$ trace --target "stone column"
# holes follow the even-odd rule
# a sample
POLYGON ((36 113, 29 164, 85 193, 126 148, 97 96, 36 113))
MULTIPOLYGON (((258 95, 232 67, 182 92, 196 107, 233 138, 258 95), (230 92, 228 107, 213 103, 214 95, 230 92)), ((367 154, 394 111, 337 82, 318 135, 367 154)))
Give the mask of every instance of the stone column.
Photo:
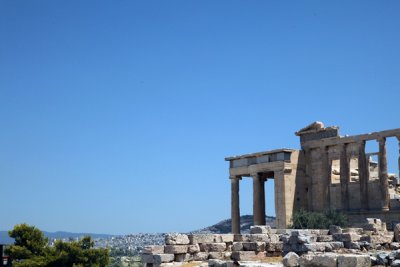
POLYGON ((233 234, 240 234, 240 216, 239 195, 239 181, 241 177, 236 176, 232 176, 230 177, 231 185, 231 230, 233 234))
POLYGON ((397 136, 399 149, 398 165, 398 168, 399 176, 398 176, 400 180, 400 136, 397 136))
POLYGON ((324 209, 326 210, 330 210, 330 194, 331 174, 331 165, 329 160, 328 151, 328 147, 321 147, 322 162, 323 176, 323 197, 324 209))
POLYGON ((313 193, 312 186, 313 188, 312 177, 311 158, 311 149, 308 148, 303 150, 306 152, 304 153, 305 157, 306 168, 305 170, 306 174, 306 178, 307 196, 307 207, 308 211, 313 211, 313 193))
POLYGON ((389 210, 389 193, 388 188, 389 190, 388 179, 387 163, 386 152, 386 138, 384 137, 378 140, 379 144, 378 162, 379 166, 379 177, 381 189, 381 196, 382 210, 389 210))
MULTIPOLYGON (((287 222, 290 222, 291 217, 291 213, 289 219, 287 213, 287 207, 285 199, 285 195, 287 195, 287 190, 289 190, 290 189, 286 187, 285 180, 285 175, 283 170, 278 170, 280 171, 274 171, 274 188, 275 200, 276 228, 278 229, 282 229, 287 228, 287 222)), ((293 208, 293 205, 289 208, 290 212, 293 208)))
POLYGON ((365 141, 361 141, 358 145, 359 145, 358 158, 358 169, 359 175, 360 189, 360 193, 361 209, 363 210, 367 210, 369 209, 368 196, 368 192, 369 170, 369 166, 365 152, 365 146, 366 142, 365 141))
POLYGON ((341 144, 340 163, 340 173, 341 193, 341 200, 342 210, 346 212, 349 208, 349 191, 348 186, 350 177, 350 173, 349 162, 347 155, 347 144, 341 144))
POLYGON ((253 217, 254 225, 265 225, 265 208, 263 211, 263 207, 265 207, 265 197, 264 186, 264 182, 258 173, 254 173, 256 174, 251 174, 251 175, 253 179, 253 217))
POLYGON ((265 181, 266 181, 262 175, 260 176, 260 180, 261 198, 261 217, 262 215, 261 221, 261 225, 265 225, 266 223, 265 216, 266 218, 265 201, 265 181))

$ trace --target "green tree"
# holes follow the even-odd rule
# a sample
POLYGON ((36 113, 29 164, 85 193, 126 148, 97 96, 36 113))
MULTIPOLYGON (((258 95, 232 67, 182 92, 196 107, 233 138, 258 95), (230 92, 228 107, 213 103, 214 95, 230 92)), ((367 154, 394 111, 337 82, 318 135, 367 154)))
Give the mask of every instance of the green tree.
POLYGON ((24 223, 17 225, 8 233, 10 237, 14 238, 15 242, 13 246, 8 249, 8 254, 14 259, 29 259, 33 257, 43 256, 48 242, 48 240, 40 230, 33 226, 30 226, 24 223))
POLYGON ((12 266, 19 267, 106 267, 109 262, 109 253, 107 249, 94 249, 94 243, 90 236, 87 236, 78 241, 66 242, 59 240, 55 242, 54 246, 48 246, 48 240, 41 231, 33 226, 25 224, 20 225, 16 225, 13 230, 9 232, 9 235, 15 239, 15 243, 7 251, 14 261, 12 266))
POLYGON ((328 229, 330 225, 347 226, 347 218, 344 214, 334 211, 328 211, 324 213, 318 212, 310 212, 302 209, 295 212, 292 217, 292 223, 291 228, 298 229, 328 229))

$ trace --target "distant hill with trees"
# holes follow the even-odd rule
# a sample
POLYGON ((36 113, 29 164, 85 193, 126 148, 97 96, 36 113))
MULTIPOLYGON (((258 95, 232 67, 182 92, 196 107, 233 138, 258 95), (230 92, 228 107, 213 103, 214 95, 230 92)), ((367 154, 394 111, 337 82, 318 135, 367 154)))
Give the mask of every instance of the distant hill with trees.
MULTIPOLYGON (((231 231, 231 219, 226 219, 215 224, 199 230, 194 231, 191 233, 212 233, 221 234, 230 233, 231 231)), ((245 215, 240 217, 240 227, 241 233, 249 233, 250 229, 250 226, 253 226, 253 216, 251 215, 245 215)), ((266 216, 266 224, 271 226, 273 229, 275 226, 275 217, 270 216, 266 216)))

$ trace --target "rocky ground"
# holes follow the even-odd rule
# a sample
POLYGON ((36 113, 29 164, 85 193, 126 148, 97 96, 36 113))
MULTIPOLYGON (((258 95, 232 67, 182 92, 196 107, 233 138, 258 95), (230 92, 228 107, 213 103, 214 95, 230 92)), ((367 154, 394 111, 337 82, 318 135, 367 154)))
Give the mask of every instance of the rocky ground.
POLYGON ((207 266, 216 267, 232 267, 232 261, 240 261, 242 266, 278 266, 293 267, 297 266, 304 267, 350 267, 383 266, 400 267, 400 224, 395 225, 394 232, 388 231, 385 223, 378 219, 370 218, 361 228, 341 228, 337 226, 332 226, 328 229, 307 229, 303 230, 291 229, 272 229, 267 226, 253 226, 249 234, 166 234, 165 239, 165 245, 160 245, 144 247, 141 259, 145 266, 170 267, 184 267, 187 263, 191 266, 203 266, 207 260, 207 266), (272 264, 267 262, 270 258, 285 255, 281 262, 272 264))

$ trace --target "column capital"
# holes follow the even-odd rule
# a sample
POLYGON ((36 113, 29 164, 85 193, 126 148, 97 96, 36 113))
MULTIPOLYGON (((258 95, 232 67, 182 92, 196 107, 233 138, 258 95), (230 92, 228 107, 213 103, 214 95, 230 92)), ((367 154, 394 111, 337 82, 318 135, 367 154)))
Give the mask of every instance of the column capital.
POLYGON ((254 173, 250 173, 250 176, 253 178, 259 178, 260 177, 260 173, 256 172, 254 173))
POLYGON ((243 178, 240 176, 230 175, 229 178, 231 180, 240 180, 243 178))
POLYGON ((359 140, 356 142, 359 146, 363 146, 361 145, 365 146, 366 142, 366 140, 359 140))
MULTIPOLYGON (((282 170, 278 170, 274 171, 274 176, 283 176, 285 175, 285 172, 283 168, 282 170)), ((273 177, 275 178, 277 177, 273 177)))
POLYGON ((338 146, 342 149, 346 149, 347 145, 347 143, 339 143, 338 146))
POLYGON ((382 142, 384 144, 386 141, 386 137, 381 137, 375 140, 377 141, 377 142, 381 144, 382 142))
POLYGON ((327 152, 329 150, 329 146, 325 145, 322 145, 318 148, 322 151, 323 151, 327 152))

